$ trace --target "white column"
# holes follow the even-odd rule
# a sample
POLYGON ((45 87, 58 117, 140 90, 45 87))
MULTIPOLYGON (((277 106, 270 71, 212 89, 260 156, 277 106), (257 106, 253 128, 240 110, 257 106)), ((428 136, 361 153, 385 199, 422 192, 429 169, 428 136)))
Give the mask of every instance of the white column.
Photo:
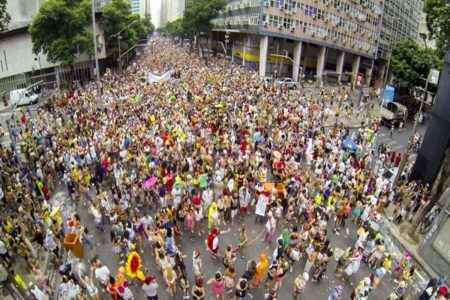
POLYGON ((339 74, 338 82, 340 85, 341 81, 343 70, 345 56, 345 52, 343 51, 339 51, 337 57, 336 69, 336 73, 339 74))
POLYGON ((268 46, 268 36, 261 36, 260 41, 260 50, 259 69, 259 73, 260 77, 265 77, 266 73, 267 56, 268 46))
POLYGON ((372 67, 369 67, 365 69, 365 84, 366 86, 370 86, 372 74, 372 67))
POLYGON ((298 41, 295 41, 294 44, 294 51, 293 58, 294 62, 293 67, 293 74, 292 74, 294 81, 300 81, 301 79, 301 75, 299 79, 300 64, 302 47, 302 42, 298 41))
POLYGON ((355 55, 353 60, 352 69, 352 80, 355 87, 356 79, 358 73, 360 62, 360 57, 359 55, 355 55))
POLYGON ((232 42, 232 51, 231 60, 234 64, 234 39, 232 42))
POLYGON ((316 79, 320 82, 324 81, 323 80, 322 76, 325 62, 325 58, 326 48, 325 46, 320 46, 317 60, 316 73, 316 79))
POLYGON ((385 64, 384 62, 380 64, 378 71, 377 79, 382 81, 384 79, 386 68, 386 62, 385 64))

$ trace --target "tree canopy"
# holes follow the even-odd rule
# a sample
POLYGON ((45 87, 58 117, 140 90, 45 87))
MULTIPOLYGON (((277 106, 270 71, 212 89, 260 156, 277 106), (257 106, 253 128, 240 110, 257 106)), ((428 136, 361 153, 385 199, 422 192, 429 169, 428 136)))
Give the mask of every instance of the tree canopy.
POLYGON ((435 39, 436 41, 437 48, 441 57, 445 54, 446 50, 450 47, 450 4, 448 0, 426 0, 424 4, 424 12, 427 14, 426 19, 427 26, 431 39, 435 39))
POLYGON ((227 1, 225 0, 193 0, 187 4, 184 12, 183 19, 183 27, 186 33, 192 36, 197 35, 203 32, 209 32, 212 28, 211 20, 218 16, 219 12, 225 8, 227 1))
POLYGON ((10 16, 6 8, 7 0, 0 0, 0 31, 2 31, 6 30, 10 20, 10 16))
POLYGON ((418 86, 422 86, 423 82, 420 78, 427 78, 431 68, 440 68, 442 62, 437 55, 435 50, 422 48, 417 42, 411 39, 407 39, 396 44, 392 50, 391 64, 394 76, 396 79, 398 86, 403 94, 407 94, 411 88, 418 86))
POLYGON ((119 43, 117 33, 120 33, 120 47, 122 53, 129 49, 139 41, 139 38, 144 38, 155 29, 150 20, 150 16, 146 16, 146 18, 142 19, 136 14, 131 14, 131 6, 126 0, 114 0, 106 5, 103 10, 103 14, 100 23, 104 31, 106 43, 108 48, 112 48, 114 52, 118 53, 119 47, 119 43))
POLYGON ((166 27, 161 28, 160 31, 165 34, 171 36, 182 36, 186 33, 183 26, 184 21, 182 17, 171 22, 169 22, 164 26, 166 27))
POLYGON ((93 54, 93 39, 92 32, 88 26, 91 20, 91 4, 90 0, 47 0, 42 5, 39 10, 37 15, 33 18, 29 30, 31 35, 33 46, 33 52, 37 54, 41 51, 47 55, 47 59, 53 63, 60 63, 73 69, 77 55, 84 53, 93 54))

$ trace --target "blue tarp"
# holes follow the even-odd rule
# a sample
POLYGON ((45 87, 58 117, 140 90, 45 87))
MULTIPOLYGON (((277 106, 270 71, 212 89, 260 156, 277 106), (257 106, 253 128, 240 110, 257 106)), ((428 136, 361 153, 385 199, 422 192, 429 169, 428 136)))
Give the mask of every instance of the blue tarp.
POLYGON ((383 101, 382 105, 385 106, 387 103, 392 102, 394 101, 395 91, 395 87, 391 85, 387 85, 384 91, 383 96, 383 101))

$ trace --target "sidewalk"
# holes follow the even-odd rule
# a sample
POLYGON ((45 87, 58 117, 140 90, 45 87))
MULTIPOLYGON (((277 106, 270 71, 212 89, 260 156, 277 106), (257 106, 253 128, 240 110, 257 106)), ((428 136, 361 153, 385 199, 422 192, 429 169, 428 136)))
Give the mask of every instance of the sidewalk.
POLYGON ((390 230, 392 236, 395 240, 399 242, 399 244, 409 252, 410 252, 414 260, 420 267, 424 271, 425 271, 430 278, 438 278, 440 277, 422 257, 420 253, 420 243, 416 245, 411 243, 404 238, 402 233, 400 230, 400 226, 394 225, 396 224, 391 223, 390 230))

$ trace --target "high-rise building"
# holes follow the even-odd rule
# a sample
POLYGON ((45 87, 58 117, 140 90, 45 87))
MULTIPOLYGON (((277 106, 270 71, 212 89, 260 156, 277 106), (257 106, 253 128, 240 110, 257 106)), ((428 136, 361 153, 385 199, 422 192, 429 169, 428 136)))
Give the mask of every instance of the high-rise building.
POLYGON ((385 75, 387 63, 392 52, 394 45, 400 41, 410 38, 417 41, 419 38, 419 28, 423 7, 423 0, 385 0, 383 6, 382 23, 379 42, 378 53, 378 57, 380 58, 378 74, 378 78, 383 78, 385 75))
POLYGON ((382 11, 382 0, 363 0, 359 1, 345 0, 229 0, 224 11, 213 21, 215 27, 216 35, 224 44, 216 49, 225 48, 233 60, 240 60, 242 64, 254 69, 259 69, 260 76, 272 75, 277 76, 291 75, 297 81, 300 75, 308 79, 328 82, 349 80, 354 83, 362 83, 364 76, 368 82, 371 76, 373 63, 376 58, 382 11), (227 40, 224 35, 230 36, 227 40), (224 43, 229 40, 228 44, 224 43))
POLYGON ((168 23, 166 22, 171 22, 183 16, 184 11, 185 7, 185 0, 162 0, 161 13, 161 26, 163 26, 168 23))
POLYGON ((134 14, 140 14, 140 7, 141 1, 139 0, 129 0, 129 2, 131 6, 131 13, 134 14))

